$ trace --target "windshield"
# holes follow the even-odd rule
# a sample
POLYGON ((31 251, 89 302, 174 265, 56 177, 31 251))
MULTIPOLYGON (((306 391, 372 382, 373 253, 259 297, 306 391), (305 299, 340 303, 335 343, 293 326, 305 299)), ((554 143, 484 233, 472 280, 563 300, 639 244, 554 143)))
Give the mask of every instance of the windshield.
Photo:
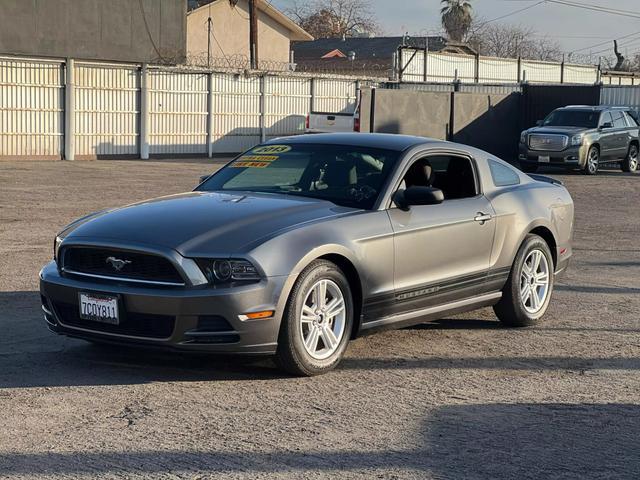
POLYGON ((286 145, 265 145, 256 147, 237 158, 218 172, 203 184, 198 187, 198 191, 244 191, 274 193, 317 198, 330 201, 338 205, 357 208, 369 209, 373 207, 388 176, 397 162, 401 152, 352 146, 313 144, 288 144, 286 145))
POLYGON ((543 123, 543 126, 557 126, 572 127, 593 128, 597 128, 599 119, 600 113, 596 111, 582 110, 556 110, 546 117, 543 123))

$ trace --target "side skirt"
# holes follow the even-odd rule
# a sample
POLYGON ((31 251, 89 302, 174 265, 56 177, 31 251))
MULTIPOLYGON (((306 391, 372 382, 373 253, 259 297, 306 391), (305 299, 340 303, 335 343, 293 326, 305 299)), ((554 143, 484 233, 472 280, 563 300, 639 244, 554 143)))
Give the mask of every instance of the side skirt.
POLYGON ((382 318, 378 320, 363 323, 360 330, 360 335, 365 335, 383 330, 401 328, 442 318, 444 316, 453 315, 470 311, 494 305, 499 301, 502 296, 502 292, 494 292, 464 299, 446 304, 429 307, 422 309, 390 316, 382 318))

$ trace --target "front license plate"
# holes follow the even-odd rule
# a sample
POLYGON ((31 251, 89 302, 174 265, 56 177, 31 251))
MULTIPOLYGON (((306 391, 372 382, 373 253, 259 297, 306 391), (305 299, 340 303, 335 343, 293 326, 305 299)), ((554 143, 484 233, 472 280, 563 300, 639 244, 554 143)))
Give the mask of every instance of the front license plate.
POLYGON ((542 163, 550 163, 550 156, 539 156, 538 159, 539 162, 542 163))
POLYGON ((110 324, 115 325, 119 325, 118 298, 113 296, 84 293, 79 293, 79 300, 80 318, 86 320, 110 324))

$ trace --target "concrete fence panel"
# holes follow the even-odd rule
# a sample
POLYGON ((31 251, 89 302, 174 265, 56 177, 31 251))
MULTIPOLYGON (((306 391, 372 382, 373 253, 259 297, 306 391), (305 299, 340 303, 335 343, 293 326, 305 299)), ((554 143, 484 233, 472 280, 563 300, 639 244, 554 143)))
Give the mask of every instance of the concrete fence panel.
POLYGON ((149 75, 149 134, 150 154, 155 155, 203 155, 207 153, 207 141, 208 91, 208 76, 204 73, 186 73, 157 70, 150 70, 149 75))
POLYGON ((0 57, 0 157, 11 158, 18 157, 59 159, 63 156, 64 114, 64 65, 60 62, 4 58, 0 57))
POLYGON ((139 151, 140 76, 138 66, 129 67, 110 65, 76 63, 74 75, 75 115, 75 151, 77 159, 88 158, 99 158, 109 156, 137 156, 139 151))

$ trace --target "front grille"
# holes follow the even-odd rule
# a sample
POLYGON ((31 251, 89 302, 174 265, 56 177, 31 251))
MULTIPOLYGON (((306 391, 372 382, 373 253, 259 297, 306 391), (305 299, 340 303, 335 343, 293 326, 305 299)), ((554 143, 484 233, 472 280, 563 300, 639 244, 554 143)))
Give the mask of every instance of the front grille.
POLYGON ((63 268, 66 272, 117 278, 128 280, 144 282, 154 282, 183 285, 184 281, 172 263, 166 258, 151 254, 104 248, 69 246, 62 253, 63 268))
POLYGON ((568 146, 568 138, 566 135, 544 134, 531 134, 529 137, 529 147, 534 150, 549 151, 562 151, 568 146))
POLYGON ((97 332, 109 333, 122 335, 156 339, 163 339, 168 338, 173 334, 175 323, 175 316, 143 314, 128 312, 124 313, 119 325, 114 325, 86 320, 80 318, 78 304, 74 303, 52 302, 56 314, 64 325, 85 329, 97 332))

